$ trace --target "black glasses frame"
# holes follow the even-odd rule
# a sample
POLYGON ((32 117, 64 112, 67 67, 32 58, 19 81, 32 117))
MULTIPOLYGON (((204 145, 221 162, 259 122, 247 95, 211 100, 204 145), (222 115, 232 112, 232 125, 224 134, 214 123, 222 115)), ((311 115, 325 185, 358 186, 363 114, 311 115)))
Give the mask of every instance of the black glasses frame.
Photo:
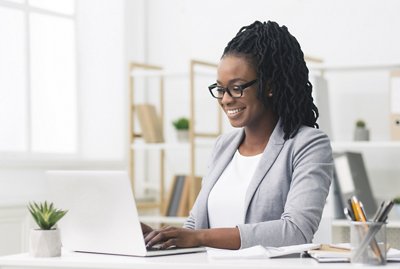
POLYGON ((241 85, 235 85, 236 88, 235 91, 240 91, 240 96, 233 96, 231 92, 228 87, 221 87, 216 84, 218 83, 211 84, 213 85, 208 86, 211 96, 217 99, 222 99, 226 91, 232 98, 239 98, 243 96, 243 91, 251 86, 257 82, 257 79, 251 81, 241 85), (217 87, 222 90, 223 90, 223 93, 221 97, 215 96, 213 93, 213 89, 217 88, 217 87))

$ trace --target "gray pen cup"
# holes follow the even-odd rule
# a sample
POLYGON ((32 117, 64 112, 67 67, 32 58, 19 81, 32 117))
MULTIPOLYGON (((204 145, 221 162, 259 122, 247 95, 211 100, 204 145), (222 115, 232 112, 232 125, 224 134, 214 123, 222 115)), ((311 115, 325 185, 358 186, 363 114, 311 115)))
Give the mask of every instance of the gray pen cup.
POLYGON ((351 258, 351 263, 359 263, 373 265, 382 265, 386 264, 386 253, 387 249, 386 232, 386 223, 378 222, 361 222, 353 221, 350 225, 351 258))

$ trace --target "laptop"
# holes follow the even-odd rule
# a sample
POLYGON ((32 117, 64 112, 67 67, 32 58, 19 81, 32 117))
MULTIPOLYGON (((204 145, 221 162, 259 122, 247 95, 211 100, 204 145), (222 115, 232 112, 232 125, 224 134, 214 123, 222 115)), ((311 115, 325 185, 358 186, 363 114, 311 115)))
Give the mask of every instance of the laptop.
POLYGON ((147 250, 145 244, 134 198, 131 189, 130 181, 127 173, 123 171, 47 171, 46 176, 46 181, 48 188, 48 200, 54 203, 55 207, 69 211, 57 224, 60 230, 63 247, 69 250, 83 252, 146 257, 205 251, 205 247, 167 249, 163 250, 147 250))

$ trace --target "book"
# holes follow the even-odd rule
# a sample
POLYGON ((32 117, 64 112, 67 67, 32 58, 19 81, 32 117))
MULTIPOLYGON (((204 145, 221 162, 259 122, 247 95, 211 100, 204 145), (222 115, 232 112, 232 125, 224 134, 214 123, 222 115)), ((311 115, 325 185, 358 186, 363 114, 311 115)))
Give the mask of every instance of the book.
MULTIPOLYGON (((309 244, 303 244, 280 247, 266 247, 259 245, 247 248, 236 250, 217 249, 213 248, 207 248, 207 254, 209 258, 214 259, 251 259, 274 258, 296 257, 309 258, 313 258, 320 263, 350 262, 351 254, 351 247, 349 243, 331 244, 315 244, 311 243, 309 244)), ((387 262, 400 262, 400 250, 392 248, 390 248, 387 253, 387 262)))
POLYGON ((162 126, 161 121, 157 113, 155 106, 150 104, 136 104, 135 107, 136 112, 139 122, 144 140, 148 143, 159 143, 164 141, 163 134, 163 130, 162 126))
MULTIPOLYGON (((330 250, 323 247, 306 251, 308 257, 314 258, 316 260, 320 263, 331 263, 346 262, 350 262, 351 258, 351 249, 349 243, 343 243, 331 245, 330 250)), ((386 254, 386 262, 400 262, 400 250, 393 248, 389 248, 386 254)))
POLYGON ((369 180, 363 158, 361 153, 355 152, 345 152, 334 155, 334 163, 335 169, 334 174, 335 188, 338 189, 339 197, 341 197, 340 210, 343 211, 345 205, 347 205, 347 201, 353 196, 357 196, 359 200, 363 203, 367 217, 370 218, 374 215, 377 209, 377 205, 370 185, 369 180))
POLYGON ((202 177, 196 177, 192 180, 190 176, 186 175, 176 175, 172 180, 164 212, 164 215, 168 216, 187 217, 195 199, 200 191, 202 177), (191 197, 194 196, 194 198, 191 197))
POLYGON ((185 183, 185 176, 183 175, 176 175, 172 180, 171 186, 168 197, 165 213, 166 216, 178 216, 178 214, 179 208, 182 202, 181 203, 181 198, 182 196, 185 183))

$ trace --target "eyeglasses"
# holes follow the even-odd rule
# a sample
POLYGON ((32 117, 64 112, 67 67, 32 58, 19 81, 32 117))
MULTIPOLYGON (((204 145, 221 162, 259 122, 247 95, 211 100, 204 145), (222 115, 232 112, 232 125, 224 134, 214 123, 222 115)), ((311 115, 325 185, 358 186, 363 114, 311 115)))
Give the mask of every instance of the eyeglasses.
POLYGON ((222 99, 226 91, 231 97, 235 98, 239 98, 243 96, 243 91, 251 86, 257 82, 257 79, 251 81, 241 85, 233 85, 226 88, 217 85, 217 83, 212 84, 208 87, 210 92, 213 97, 218 99, 222 99))

